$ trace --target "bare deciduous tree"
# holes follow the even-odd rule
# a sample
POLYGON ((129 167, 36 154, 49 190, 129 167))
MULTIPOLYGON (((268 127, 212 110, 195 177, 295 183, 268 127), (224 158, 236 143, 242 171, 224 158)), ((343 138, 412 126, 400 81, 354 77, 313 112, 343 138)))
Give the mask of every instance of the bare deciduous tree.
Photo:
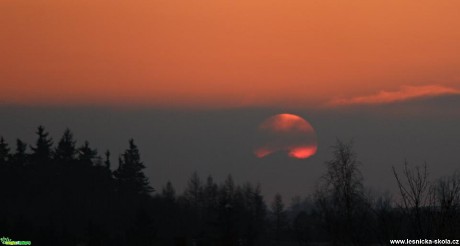
POLYGON ((447 237, 452 237, 458 235, 460 223, 459 224, 458 220, 460 201, 460 173, 455 173, 448 177, 440 178, 437 182, 433 188, 434 196, 434 204, 436 208, 437 235, 441 235, 447 237))
POLYGON ((408 167, 408 161, 405 161, 401 178, 400 176, 394 167, 392 167, 393 171, 401 196, 401 204, 400 205, 403 209, 405 213, 409 218, 416 233, 414 236, 428 236, 430 229, 428 223, 424 223, 430 216, 430 210, 433 200, 432 191, 428 177, 427 167, 426 162, 422 167, 418 166, 412 169, 408 167))
POLYGON ((333 147, 333 158, 326 162, 327 168, 327 172, 323 178, 323 182, 316 194, 316 203, 325 223, 326 227, 330 234, 334 245, 341 244, 361 245, 363 237, 361 232, 363 220, 367 208, 362 181, 362 176, 358 168, 360 164, 353 149, 353 143, 344 143, 337 139, 337 144, 333 147))

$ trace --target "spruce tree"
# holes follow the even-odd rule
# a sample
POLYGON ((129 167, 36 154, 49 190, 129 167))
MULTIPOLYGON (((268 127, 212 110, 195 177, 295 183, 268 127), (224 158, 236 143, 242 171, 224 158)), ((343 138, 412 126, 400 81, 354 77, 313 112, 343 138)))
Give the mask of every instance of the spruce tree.
POLYGON ((55 159, 60 162, 68 163, 74 160, 75 160, 76 150, 76 142, 73 137, 73 135, 69 129, 66 129, 62 137, 59 142, 55 152, 55 159))
POLYGON ((110 170, 111 166, 110 156, 111 154, 109 150, 108 149, 105 153, 105 159, 104 163, 106 168, 109 170, 110 170))
POLYGON ((175 195, 176 193, 174 188, 171 182, 169 181, 168 181, 165 186, 162 190, 162 197, 169 201, 174 201, 175 199, 175 195))
POLYGON ((10 149, 8 145, 5 141, 3 137, 1 137, 0 140, 0 166, 6 165, 9 162, 10 158, 10 149))
POLYGON ((190 178, 187 186, 184 193, 185 198, 194 206, 197 207, 201 205, 203 196, 203 188, 201 180, 197 172, 194 172, 190 178))
POLYGON ((282 234, 286 226, 286 212, 284 208, 284 205, 281 194, 276 194, 272 203, 271 206, 273 217, 274 234, 277 244, 279 244, 282 236, 282 234))
POLYGON ((138 148, 135 144, 133 138, 129 142, 129 147, 119 159, 119 168, 113 173, 116 179, 118 184, 118 188, 120 192, 130 194, 148 194, 155 190, 149 185, 149 181, 143 172, 145 165, 141 162, 138 148))
POLYGON ((27 149, 27 144, 22 141, 23 140, 17 139, 16 144, 16 148, 15 152, 12 157, 14 165, 19 166, 24 166, 27 164, 28 154, 26 153, 27 149))
POLYGON ((35 164, 40 164, 38 165, 47 164, 50 162, 52 155, 52 148, 53 142, 51 138, 49 137, 49 133, 45 131, 44 127, 43 126, 39 126, 36 133, 38 137, 36 141, 36 143, 35 147, 32 147, 32 159, 35 164))
POLYGON ((83 145, 78 149, 78 160, 88 166, 92 166, 94 165, 94 161, 97 157, 97 150, 90 147, 88 141, 85 141, 83 145))

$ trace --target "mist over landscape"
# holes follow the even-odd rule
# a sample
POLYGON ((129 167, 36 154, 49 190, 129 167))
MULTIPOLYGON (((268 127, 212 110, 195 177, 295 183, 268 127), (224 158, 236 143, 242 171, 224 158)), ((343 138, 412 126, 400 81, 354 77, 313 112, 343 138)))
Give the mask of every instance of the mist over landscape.
POLYGON ((414 165, 421 165, 426 162, 430 168, 430 173, 434 178, 457 171, 460 160, 458 156, 460 133, 457 128, 460 121, 460 115, 456 113, 460 101, 457 96, 448 96, 439 98, 427 99, 381 106, 372 106, 350 107, 339 109, 275 109, 265 108, 212 110, 142 109, 121 109, 105 107, 48 107, 4 106, 0 109, 3 119, 0 124, 4 138, 11 142, 19 138, 30 144, 34 142, 36 126, 41 125, 46 127, 57 140, 67 127, 76 134, 80 144, 87 139, 102 153, 109 149, 113 154, 113 161, 121 154, 129 138, 134 138, 139 145, 146 168, 146 173, 155 187, 161 187, 169 180, 180 190, 184 189, 188 177, 195 171, 204 177, 211 175, 222 182, 228 174, 232 174, 237 181, 247 181, 260 182, 267 197, 271 197, 276 193, 281 193, 288 199, 297 195, 302 196, 314 191, 317 180, 325 171, 324 162, 331 158, 331 148, 337 139, 344 141, 352 140, 359 159, 362 163, 360 167, 365 178, 364 182, 377 192, 396 191, 391 166, 401 167, 405 160, 414 165), (318 135, 318 153, 310 159, 298 160, 281 155, 258 159, 253 153, 257 127, 265 119, 274 114, 284 112, 296 113, 311 122, 318 135))

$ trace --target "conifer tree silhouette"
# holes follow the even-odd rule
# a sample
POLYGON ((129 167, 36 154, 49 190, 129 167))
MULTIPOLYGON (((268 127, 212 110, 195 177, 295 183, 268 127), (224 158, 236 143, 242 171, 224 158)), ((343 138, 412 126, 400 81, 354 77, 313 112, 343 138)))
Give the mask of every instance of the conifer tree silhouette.
POLYGON ((23 140, 17 139, 16 142, 16 148, 15 152, 12 156, 12 161, 14 166, 26 166, 27 164, 28 154, 26 153, 27 149, 27 144, 22 141, 23 140))
POLYGON ((284 230, 286 226, 286 215, 285 206, 283 202, 282 197, 280 194, 276 194, 273 201, 271 205, 273 215, 274 233, 275 239, 278 245, 279 244, 282 236, 282 233, 284 230))
POLYGON ((44 165, 49 164, 53 153, 52 150, 53 140, 49 137, 49 133, 44 130, 46 129, 42 126, 39 126, 36 133, 38 137, 36 141, 36 145, 31 148, 33 152, 31 156, 34 163, 34 164, 39 165, 44 165))
POLYGON ((83 164, 87 166, 93 166, 94 164, 94 162, 98 155, 97 154, 97 150, 91 148, 88 141, 85 141, 83 145, 78 149, 78 160, 83 164))
POLYGON ((171 182, 169 181, 168 181, 165 186, 162 190, 162 197, 169 201, 174 201, 176 193, 174 188, 171 182))
POLYGON ((129 142, 129 147, 119 159, 119 165, 118 169, 113 173, 117 181, 119 191, 123 193, 138 194, 149 194, 155 190, 149 185, 149 181, 143 172, 145 165, 141 162, 138 148, 135 144, 133 138, 129 142))
POLYGON ((0 140, 0 167, 1 165, 5 165, 9 162, 10 156, 10 149, 8 145, 5 141, 3 137, 1 137, 0 140))
POLYGON ((69 163, 70 162, 74 160, 75 160, 76 150, 76 141, 74 140, 72 132, 67 128, 64 133, 58 144, 58 145, 55 151, 55 160, 59 162, 69 163))
POLYGON ((105 153, 105 159, 104 163, 106 168, 107 168, 109 171, 111 167, 111 163, 110 158, 111 154, 109 150, 108 149, 105 153))

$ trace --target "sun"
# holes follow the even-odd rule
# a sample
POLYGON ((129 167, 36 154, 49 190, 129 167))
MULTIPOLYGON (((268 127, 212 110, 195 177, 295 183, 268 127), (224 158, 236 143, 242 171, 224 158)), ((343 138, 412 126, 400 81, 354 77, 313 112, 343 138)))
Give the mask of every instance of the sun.
POLYGON ((254 154, 259 158, 265 157, 273 153, 281 151, 289 156, 289 157, 299 159, 307 159, 314 155, 317 151, 317 143, 316 132, 310 123, 301 117, 293 114, 285 113, 279 114, 270 117, 261 123, 258 128, 257 135, 257 144, 254 150, 254 154))

